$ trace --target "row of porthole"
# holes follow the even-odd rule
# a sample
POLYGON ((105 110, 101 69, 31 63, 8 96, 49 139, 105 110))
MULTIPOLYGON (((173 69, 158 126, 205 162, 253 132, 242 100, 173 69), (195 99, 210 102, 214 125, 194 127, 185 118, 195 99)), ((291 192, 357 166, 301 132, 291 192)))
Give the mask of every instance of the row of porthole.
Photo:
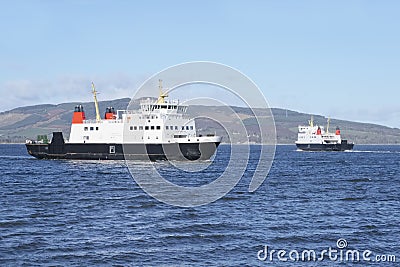
POLYGON ((139 119, 151 119, 149 118, 154 119, 158 119, 158 116, 157 116, 151 115, 153 116, 142 116, 144 117, 140 116, 139 115, 139 119))
POLYGON ((130 130, 144 130, 142 129, 147 130, 161 130, 161 126, 130 126, 130 130))
MULTIPOLYGON (((161 127, 159 126, 130 126, 130 130, 132 131, 135 130, 161 130, 161 127)), ((178 130, 178 126, 165 126, 166 128, 166 130, 178 130)), ((186 126, 186 130, 192 130, 195 128, 192 126, 186 126)), ((181 126, 181 130, 185 130, 185 126, 181 126)))
MULTIPOLYGON (((166 126, 166 130, 178 130, 178 126, 166 126)), ((192 126, 186 126, 186 130, 192 130, 195 128, 192 126)), ((185 126, 181 126, 181 130, 185 130, 185 126)))
POLYGON ((84 131, 88 131, 90 128, 90 131, 93 131, 95 129, 97 132, 99 129, 99 127, 84 127, 84 131))

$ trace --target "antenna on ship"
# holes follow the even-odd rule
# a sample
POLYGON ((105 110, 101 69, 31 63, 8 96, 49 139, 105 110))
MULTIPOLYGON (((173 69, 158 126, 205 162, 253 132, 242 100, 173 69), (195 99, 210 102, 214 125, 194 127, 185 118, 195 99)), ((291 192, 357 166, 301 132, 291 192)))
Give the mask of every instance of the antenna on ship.
POLYGON ((163 80, 159 79, 159 96, 157 102, 157 104, 161 104, 165 103, 165 98, 168 97, 168 94, 163 92, 162 89, 162 81, 163 80))
POLYGON ((101 119, 99 111, 99 109, 97 97, 97 91, 96 91, 94 83, 92 81, 91 85, 92 83, 92 91, 94 99, 96 114, 96 121, 100 121, 101 119))

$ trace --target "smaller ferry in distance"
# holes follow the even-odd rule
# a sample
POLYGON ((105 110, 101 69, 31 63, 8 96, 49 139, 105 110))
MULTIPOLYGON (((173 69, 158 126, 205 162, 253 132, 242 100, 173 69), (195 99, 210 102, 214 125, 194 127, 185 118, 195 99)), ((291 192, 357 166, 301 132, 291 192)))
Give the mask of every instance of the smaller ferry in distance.
POLYGON ((96 113, 96 119, 87 119, 82 105, 76 106, 73 114, 69 140, 65 141, 62 132, 53 132, 51 143, 40 141, 26 140, 26 147, 29 154, 39 159, 120 160, 126 159, 133 160, 207 160, 212 157, 221 141, 222 137, 211 134, 203 135, 197 134, 195 120, 188 117, 186 112, 188 107, 177 100, 165 100, 169 96, 162 91, 161 79, 159 83, 160 94, 157 100, 149 98, 140 100, 140 110, 121 110, 115 111, 113 107, 108 107, 105 112, 104 119, 100 116, 96 92, 92 82, 92 90, 96 113))
POLYGON ((298 149, 305 151, 344 151, 353 149, 354 143, 349 142, 345 139, 341 139, 341 133, 339 127, 337 127, 334 133, 329 132, 330 119, 328 119, 328 123, 326 131, 325 131, 323 126, 314 125, 313 118, 312 116, 308 126, 298 126, 298 138, 296 142, 295 142, 298 149))

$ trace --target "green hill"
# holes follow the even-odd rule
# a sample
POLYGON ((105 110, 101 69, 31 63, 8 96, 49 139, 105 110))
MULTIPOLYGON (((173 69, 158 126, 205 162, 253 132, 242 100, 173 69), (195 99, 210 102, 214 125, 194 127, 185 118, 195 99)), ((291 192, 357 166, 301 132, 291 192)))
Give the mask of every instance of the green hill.
MULTIPOLYGON (((26 139, 35 139, 37 135, 42 134, 50 135, 54 131, 62 131, 67 139, 68 138, 72 115, 75 105, 79 104, 83 104, 87 118, 95 118, 95 111, 93 103, 62 103, 63 104, 53 105, 49 104, 21 107, 0 113, 0 142, 25 142, 26 139)), ((343 137, 355 142, 357 144, 400 144, 400 129, 387 127, 375 124, 354 122, 331 118, 331 125, 332 129, 337 126, 341 128, 343 137)), ((306 124, 312 115, 273 107, 272 111, 274 117, 277 133, 277 139, 278 143, 282 143, 293 144, 297 137, 297 128, 299 124, 306 124)), ((189 115, 191 116, 200 114, 205 117, 213 117, 224 123, 230 123, 234 129, 239 126, 240 122, 236 119, 236 115, 226 107, 214 106, 191 106, 188 110, 189 115)), ((259 132, 253 115, 251 109, 240 107, 231 107, 240 117, 250 136, 250 141, 255 142, 260 142, 259 132)), ((225 135, 225 133, 217 123, 202 119, 197 119, 197 127, 200 132, 215 132, 221 135, 225 135)), ((112 106, 117 110, 126 108, 130 100, 129 98, 124 98, 108 101, 103 101, 99 102, 100 111, 104 111, 106 107, 112 106)), ((325 125, 328 118, 318 115, 313 115, 315 123, 325 125)), ((236 137, 235 141, 240 142, 245 142, 248 138, 243 134, 236 137)), ((257 113, 263 112, 267 114, 264 110, 257 109, 257 113)), ((138 108, 138 104, 136 101, 134 107, 138 108)), ((229 139, 225 136, 223 140, 229 139)))

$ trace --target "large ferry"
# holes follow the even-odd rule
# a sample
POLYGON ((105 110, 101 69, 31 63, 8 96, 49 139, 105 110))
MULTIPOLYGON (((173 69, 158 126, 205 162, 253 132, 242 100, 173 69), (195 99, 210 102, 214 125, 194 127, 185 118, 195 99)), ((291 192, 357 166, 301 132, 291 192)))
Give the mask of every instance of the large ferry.
POLYGON ((306 151, 344 151, 353 149, 354 143, 349 142, 345 139, 341 139, 341 132, 338 126, 334 133, 329 132, 330 119, 328 119, 328 124, 325 132, 324 126, 314 125, 313 118, 312 116, 308 126, 298 126, 298 138, 296 142, 295 142, 298 149, 306 151))
POLYGON ((213 134, 201 135, 197 134, 195 120, 190 118, 186 114, 188 106, 181 103, 177 100, 165 100, 169 96, 162 91, 162 85, 160 80, 160 94, 157 100, 149 98, 140 101, 140 110, 121 110, 115 111, 113 107, 108 107, 103 118, 100 116, 97 98, 97 92, 92 82, 92 90, 96 112, 96 120, 87 119, 82 105, 76 106, 73 114, 69 140, 65 141, 62 132, 54 132, 50 143, 28 140, 26 142, 26 147, 29 154, 40 159, 69 159, 120 160, 124 159, 143 160, 207 160, 214 154, 222 138, 213 134))

